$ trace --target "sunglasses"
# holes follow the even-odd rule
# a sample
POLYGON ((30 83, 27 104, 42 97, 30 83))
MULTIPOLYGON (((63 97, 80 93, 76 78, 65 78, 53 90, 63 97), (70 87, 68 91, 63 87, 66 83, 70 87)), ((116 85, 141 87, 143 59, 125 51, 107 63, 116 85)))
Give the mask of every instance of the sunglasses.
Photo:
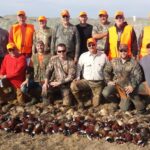
POLYGON ((120 52, 127 52, 127 50, 125 49, 120 49, 120 52))
POLYGON ((62 18, 69 18, 69 16, 62 16, 62 18))
POLYGON ((62 51, 57 51, 57 53, 65 53, 67 51, 65 50, 60 50, 62 51))
POLYGON ((118 16, 114 19, 123 19, 123 17, 122 16, 118 16))
POLYGON ((95 47, 95 44, 88 44, 88 47, 95 47))
POLYGON ((14 49, 8 49, 9 53, 10 52, 14 51, 14 49))

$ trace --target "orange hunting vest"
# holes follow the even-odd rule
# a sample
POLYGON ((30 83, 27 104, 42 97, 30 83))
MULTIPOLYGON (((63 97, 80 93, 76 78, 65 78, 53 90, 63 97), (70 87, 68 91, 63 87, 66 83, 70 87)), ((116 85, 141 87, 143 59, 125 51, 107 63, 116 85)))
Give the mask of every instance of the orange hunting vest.
POLYGON ((24 53, 28 54, 32 52, 33 35, 34 31, 34 26, 30 24, 25 24, 27 25, 23 28, 20 26, 22 25, 16 24, 12 26, 13 38, 14 44, 15 42, 16 46, 20 52, 20 53, 24 53))
POLYGON ((143 35, 142 44, 140 52, 140 58, 141 58, 146 55, 148 54, 146 47, 149 42, 150 44, 150 26, 146 26, 145 28, 144 26, 143 35))
MULTIPOLYGON (((110 27, 109 30, 109 46, 110 44, 109 56, 108 54, 109 59, 116 58, 117 58, 119 57, 119 53, 117 45, 118 39, 118 35, 116 29, 116 27, 114 26, 112 27, 110 27)), ((128 46, 128 56, 131 56, 131 40, 132 30, 133 30, 132 26, 129 25, 125 26, 125 27, 121 35, 120 44, 127 44, 128 46)))

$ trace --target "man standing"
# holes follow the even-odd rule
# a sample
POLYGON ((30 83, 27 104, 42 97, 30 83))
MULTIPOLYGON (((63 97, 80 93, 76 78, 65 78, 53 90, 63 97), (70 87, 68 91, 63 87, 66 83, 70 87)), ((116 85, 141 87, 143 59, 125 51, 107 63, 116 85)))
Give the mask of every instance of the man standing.
POLYGON ((2 61, 4 57, 7 52, 6 46, 8 42, 8 32, 5 30, 1 28, 0 29, 0 67, 2 62, 2 61))
POLYGON ((18 53, 18 51, 14 43, 8 43, 7 46, 8 53, 5 57, 2 64, 0 71, 0 82, 1 80, 0 95, 1 101, 4 101, 2 102, 7 103, 7 93, 4 92, 6 92, 5 89, 6 88, 10 87, 12 89, 16 92, 16 97, 19 104, 23 104, 24 102, 24 98, 23 94, 20 89, 21 84, 22 84, 25 79, 26 61, 24 56, 18 53))
POLYGON ((13 25, 10 30, 9 38, 9 42, 11 42, 15 43, 16 46, 19 51, 19 53, 23 54, 24 55, 28 58, 29 57, 31 57, 32 52, 33 36, 34 30, 34 26, 30 24, 27 24, 26 21, 27 18, 25 12, 22 10, 21 10, 17 12, 17 17, 18 23, 13 25))
POLYGON ((47 26, 47 18, 44 16, 39 16, 38 19, 39 25, 39 29, 35 31, 33 38, 33 43, 32 52, 35 53, 37 52, 36 47, 37 40, 38 41, 43 41, 45 46, 44 51, 44 53, 50 53, 51 49, 51 44, 52 30, 51 28, 47 26))
POLYGON ((104 51, 106 39, 108 32, 108 28, 113 25, 108 21, 108 14, 106 10, 101 10, 99 13, 99 23, 93 26, 92 37, 96 39, 97 41, 97 49, 101 51, 104 51))
POLYGON ((107 58, 105 54, 99 51, 97 51, 96 45, 96 41, 94 38, 90 38, 87 40, 87 44, 89 51, 84 53, 80 56, 79 61, 77 67, 77 73, 76 80, 73 81, 71 85, 71 88, 72 92, 78 103, 78 107, 80 108, 84 108, 84 104, 82 100, 81 95, 85 90, 87 90, 91 89, 92 91, 93 96, 92 103, 93 101, 93 106, 95 107, 99 105, 101 101, 101 95, 104 85, 104 81, 103 70, 104 66, 107 61, 107 58), (83 78, 80 77, 82 76, 83 78))
POLYGON ((110 59, 116 58, 119 57, 119 48, 120 44, 124 44, 128 45, 128 56, 132 56, 136 59, 138 51, 137 40, 135 32, 132 26, 127 24, 127 22, 125 22, 125 18, 123 12, 121 11, 117 11, 115 14, 115 25, 109 28, 109 29, 105 46, 105 52, 109 58, 110 59))
POLYGON ((141 58, 147 55, 149 55, 147 49, 147 44, 149 44, 150 42, 150 35, 149 37, 150 33, 150 26, 145 26, 142 31, 139 37, 139 42, 138 40, 139 44, 140 51, 139 55, 139 58, 141 58))
POLYGON ((104 74, 105 80, 107 84, 103 91, 103 96, 107 99, 108 99, 110 95, 116 92, 117 92, 120 94, 121 98, 120 103, 119 105, 122 110, 126 111, 129 109, 131 102, 133 103, 138 112, 139 113, 143 113, 146 111, 144 103, 140 98, 138 95, 137 90, 139 85, 142 81, 142 71, 139 64, 138 65, 137 61, 129 57, 128 52, 128 45, 122 44, 119 47, 119 56, 121 57, 114 59, 108 63, 107 64, 104 69, 104 74), (122 95, 124 96, 121 96, 117 87, 119 87, 119 89, 122 89, 122 95))
POLYGON ((63 100, 63 104, 64 106, 68 106, 71 105, 71 97, 70 84, 75 77, 76 69, 75 65, 73 60, 67 56, 67 50, 65 44, 60 43, 57 47, 57 55, 52 57, 47 68, 46 73, 45 84, 44 82, 42 94, 43 96, 43 101, 46 105, 52 103, 54 98, 53 97, 52 95, 55 89, 59 89, 61 92, 61 93, 63 100), (52 77, 53 75, 54 79, 52 77))
POLYGON ((79 56, 80 55, 83 53, 88 51, 87 44, 87 39, 91 37, 92 35, 92 30, 93 26, 87 23, 88 17, 86 12, 80 12, 79 17, 79 21, 80 23, 75 26, 77 27, 80 37, 80 52, 79 56))
POLYGON ((52 46, 51 51, 52 49, 52 54, 54 54, 57 46, 58 44, 63 43, 66 45, 67 51, 67 56, 71 57, 71 59, 72 57, 75 63, 76 63, 78 59, 79 55, 80 45, 79 34, 77 30, 76 26, 72 25, 69 21, 70 19, 70 15, 68 11, 69 10, 63 10, 61 13, 61 24, 57 25, 55 28, 54 33, 52 39, 52 46))

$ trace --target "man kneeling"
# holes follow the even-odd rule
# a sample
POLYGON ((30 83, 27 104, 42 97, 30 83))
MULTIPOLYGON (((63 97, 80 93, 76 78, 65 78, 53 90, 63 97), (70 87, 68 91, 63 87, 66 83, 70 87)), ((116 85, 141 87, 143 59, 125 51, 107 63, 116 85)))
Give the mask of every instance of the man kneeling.
POLYGON ((103 92, 103 96, 107 99, 108 99, 110 95, 116 92, 118 92, 120 96, 121 100, 119 105, 122 110, 126 111, 129 109, 131 102, 133 103, 138 112, 139 113, 143 113, 146 111, 144 103, 140 98, 138 95, 137 90, 139 85, 142 81, 142 71, 139 64, 135 60, 128 57, 128 46, 124 44, 121 44, 119 48, 119 53, 120 57, 114 59, 107 64, 104 69, 104 76, 107 83, 107 85, 104 89, 103 92))
POLYGON ((63 98, 63 105, 67 106, 70 105, 71 105, 71 96, 70 85, 71 81, 75 78, 76 68, 73 60, 66 55, 67 51, 65 44, 61 43, 57 45, 57 55, 52 57, 50 61, 49 62, 46 72, 46 76, 44 84, 42 90, 43 100, 44 104, 48 105, 49 104, 53 102, 54 98, 52 95, 55 90, 55 89, 59 89, 63 98))
POLYGON ((17 101, 19 104, 23 104, 24 102, 24 96, 20 89, 21 84, 22 84, 25 79, 26 60, 22 54, 19 54, 14 43, 8 43, 7 46, 8 53, 4 58, 0 71, 0 79, 1 83, 0 90, 0 103, 3 104, 7 103, 7 102, 9 99, 10 98, 12 99, 14 98, 15 100, 15 97, 9 96, 9 98, 7 96, 8 96, 8 94, 15 92, 17 101))
POLYGON ((107 56, 103 53, 99 51, 97 51, 96 46, 96 40, 93 38, 89 38, 87 41, 87 46, 89 51, 82 54, 79 59, 77 70, 77 75, 76 80, 73 81, 71 85, 71 88, 72 92, 78 103, 78 107, 80 108, 84 108, 84 103, 81 97, 82 92, 85 92, 85 90, 91 89, 93 96, 92 102, 94 107, 98 106, 100 104, 101 100, 101 96, 104 85, 104 81, 103 70, 104 66, 107 61, 107 56), (81 77, 82 75, 83 79, 81 77))

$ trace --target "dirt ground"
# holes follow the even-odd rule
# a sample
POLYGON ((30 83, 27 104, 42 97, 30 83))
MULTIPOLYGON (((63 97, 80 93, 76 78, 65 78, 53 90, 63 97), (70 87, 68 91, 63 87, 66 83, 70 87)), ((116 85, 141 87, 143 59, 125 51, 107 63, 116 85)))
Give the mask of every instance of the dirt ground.
POLYGON ((99 140, 93 139, 95 140, 89 140, 88 138, 79 136, 75 134, 71 136, 67 137, 64 137, 66 136, 60 134, 48 135, 37 135, 34 137, 32 137, 26 134, 22 133, 18 134, 12 133, 7 133, 3 131, 0 131, 0 150, 45 150, 150 150, 150 144, 148 144, 144 147, 140 147, 131 143, 118 144, 114 143, 109 143, 104 140, 104 139, 99 140))
MULTIPOLYGON (((32 137, 32 136, 26 133, 20 133, 8 132, 1 130, 0 131, 0 150, 150 150, 150 137, 149 139, 144 147, 143 146, 139 146, 129 142, 121 144, 115 143, 117 142, 110 143, 105 140, 105 138, 99 139, 91 139, 86 136, 87 135, 82 136, 75 133, 69 136, 63 136, 65 135, 59 133, 51 134, 38 134, 32 137)), ((61 111, 54 115, 56 116, 69 115, 73 116, 78 114, 81 115, 87 116, 91 116, 91 114, 97 118, 104 119, 108 118, 112 119, 115 118, 118 122, 122 121, 122 123, 130 123, 137 122, 140 126, 140 124, 145 127, 150 127, 149 121, 150 119, 150 114, 149 114, 145 116, 141 115, 137 115, 135 114, 135 110, 130 113, 131 112, 121 112, 116 106, 116 104, 105 104, 101 105, 97 108, 96 109, 91 107, 83 112, 78 110, 74 108, 68 108, 62 107, 62 103, 58 103, 53 107, 50 106, 42 108, 41 104, 38 104, 34 106, 29 107, 25 107, 15 106, 10 109, 9 112, 11 115, 16 116, 17 114, 21 114, 25 111, 31 112, 33 114, 37 116, 41 116, 47 114, 47 112, 54 112, 51 110, 59 110, 61 111), (40 107, 40 111, 39 113, 39 109, 40 107)), ((150 110, 150 105, 148 105, 146 110, 150 110)))

